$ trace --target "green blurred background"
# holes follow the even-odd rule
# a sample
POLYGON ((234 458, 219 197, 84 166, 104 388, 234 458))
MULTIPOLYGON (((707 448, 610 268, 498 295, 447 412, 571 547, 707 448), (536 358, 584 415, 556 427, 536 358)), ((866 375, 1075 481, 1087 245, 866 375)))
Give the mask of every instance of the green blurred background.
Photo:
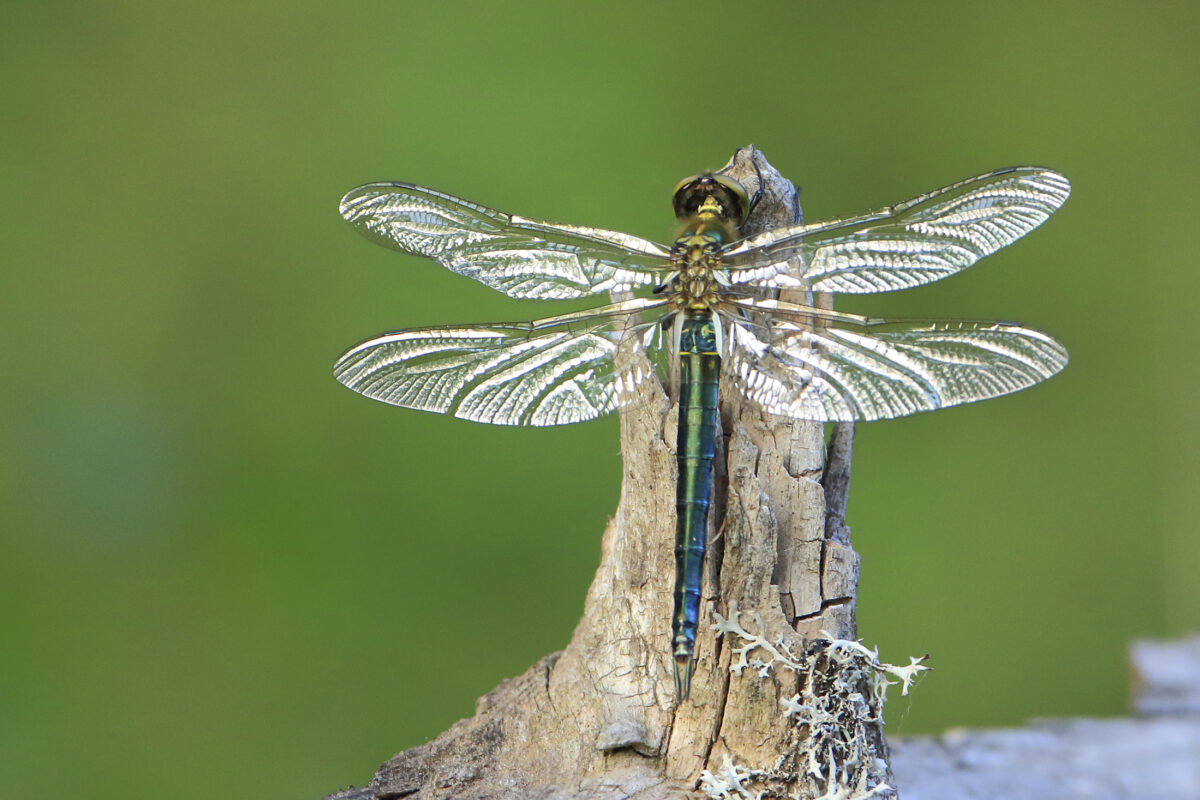
POLYGON ((1056 334, 1071 349, 1072 366, 1045 386, 1002 400, 859 429, 849 518, 863 562, 859 634, 893 660, 930 651, 935 669, 914 694, 889 706, 892 735, 1018 723, 1035 716, 1123 714, 1127 705, 1125 646, 1132 637, 1177 635, 1200 626, 1197 466, 1196 212, 1200 6, 1194 3, 1028 2, 685 3, 242 3, 8 3, 0 32, 3 258, 0 430, 0 795, 205 798, 234 791, 255 797, 310 798, 369 778, 378 763, 472 713, 474 698, 568 640, 599 557, 600 534, 617 501, 620 467, 616 420, 551 430, 505 430, 396 409, 355 396, 331 379, 331 363, 347 345, 396 326, 528 318, 549 312, 365 242, 335 212, 341 193, 367 180, 412 180, 516 212, 668 239, 670 187, 752 142, 801 186, 808 219, 862 212, 1004 164, 1052 165, 1074 181, 1074 197, 1048 225, 960 277, 923 289, 838 306, 870 314, 1012 318, 1056 334))

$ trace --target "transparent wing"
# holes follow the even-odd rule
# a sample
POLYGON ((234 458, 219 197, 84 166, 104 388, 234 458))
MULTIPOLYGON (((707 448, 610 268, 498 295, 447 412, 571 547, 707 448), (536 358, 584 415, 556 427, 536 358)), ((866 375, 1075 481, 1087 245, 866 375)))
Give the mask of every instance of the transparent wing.
POLYGON ((403 252, 429 257, 445 267, 516 298, 567 299, 660 283, 668 271, 668 250, 659 244, 630 235, 600 229, 548 223, 499 212, 428 188, 402 183, 378 183, 359 187, 346 194, 339 205, 342 216, 373 241, 403 252))
MULTIPOLYGON (((964 320, 942 321, 920 320, 890 322, 778 303, 774 323, 723 314, 728 323, 727 350, 729 379, 737 389, 772 413, 805 420, 834 421, 887 419, 985 399, 1021 390, 1050 378, 1065 366, 1069 357, 1064 347, 1048 335, 1012 324, 964 320)), ((746 307, 763 311, 763 304, 746 307)))
POLYGON ((985 174, 864 216, 771 230, 732 244, 725 254, 732 282, 768 287, 796 287, 836 293, 873 293, 903 289, 939 280, 963 269, 1036 228, 1066 201, 1071 188, 1066 178, 1050 170, 1032 167, 1013 167, 985 174))
POLYGON ((600 309, 528 323, 452 326, 392 332, 362 343, 343 354, 334 366, 335 377, 349 388, 374 399, 409 408, 452 414, 463 419, 500 425, 545 426, 574 423, 599 417, 622 405, 653 372, 646 359, 618 359, 625 367, 613 366, 618 350, 632 342, 650 344, 657 322, 638 322, 636 312, 664 305, 663 301, 634 300, 600 309))

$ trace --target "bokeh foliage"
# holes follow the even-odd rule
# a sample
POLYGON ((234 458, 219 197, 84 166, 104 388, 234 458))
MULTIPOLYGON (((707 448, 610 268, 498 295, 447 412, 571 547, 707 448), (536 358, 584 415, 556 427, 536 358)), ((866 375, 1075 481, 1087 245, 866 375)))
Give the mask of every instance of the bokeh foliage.
POLYGON ((1069 369, 1044 387, 992 403, 860 428, 850 512, 863 567, 859 633, 894 661, 928 651, 937 671, 889 712, 892 734, 935 732, 953 725, 1014 725, 1032 716, 1122 714, 1127 696, 1124 647, 1132 636, 1179 634, 1200 624, 1195 580, 1198 442, 1195 222, 1200 116, 1195 4, 886 2, 606 3, 68 3, 8 4, 0 31, 3 257, 0 429, 0 796, 202 797, 234 790, 255 797, 314 797, 366 777, 390 753, 422 742, 472 710, 473 698, 567 641, 597 560, 600 533, 616 502, 620 467, 615 420, 556 430, 499 430, 367 402, 335 384, 329 366, 345 346, 395 326, 527 318, 547 312, 366 243, 336 216, 336 198, 358 182, 415 180, 519 213, 669 238, 669 188, 751 141, 801 185, 808 218, 861 212, 1003 164, 1050 165, 1072 178, 1075 195, 1048 225, 962 276, 927 288, 841 306, 874 314, 1013 318, 1056 334, 1073 354, 1069 369))

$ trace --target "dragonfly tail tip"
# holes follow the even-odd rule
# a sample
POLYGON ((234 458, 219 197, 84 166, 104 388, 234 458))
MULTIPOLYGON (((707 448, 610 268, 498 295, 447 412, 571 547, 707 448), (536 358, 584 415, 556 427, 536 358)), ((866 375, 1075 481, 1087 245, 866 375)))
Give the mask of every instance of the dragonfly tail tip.
POLYGON ((674 663, 674 677, 675 689, 677 701, 682 701, 688 699, 690 692, 690 687, 693 664, 693 658, 689 655, 676 655, 674 663))

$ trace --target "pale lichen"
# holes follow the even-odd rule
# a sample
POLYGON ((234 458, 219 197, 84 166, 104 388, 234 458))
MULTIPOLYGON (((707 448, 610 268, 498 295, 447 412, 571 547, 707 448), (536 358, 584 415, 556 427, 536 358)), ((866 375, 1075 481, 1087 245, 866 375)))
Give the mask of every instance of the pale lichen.
POLYGON ((760 781, 766 776, 766 772, 747 769, 737 765, 726 755, 721 766, 716 773, 706 770, 701 773, 700 789, 712 797, 721 800, 732 800, 736 798, 750 798, 754 800, 762 800, 767 790, 765 789, 752 790, 746 785, 753 781, 760 781))
MULTIPOLYGON (((797 655, 780 636, 773 641, 745 629, 736 603, 731 604, 728 618, 714 612, 717 622, 712 627, 731 649, 730 672, 738 676, 751 667, 764 679, 774 670, 786 669, 798 675, 801 691, 780 701, 783 716, 796 724, 798 735, 787 753, 782 753, 774 768, 762 769, 738 765, 727 756, 719 770, 703 772, 700 788, 714 799, 747 798, 758 800, 766 796, 824 800, 859 800, 895 796, 895 790, 887 783, 887 765, 882 753, 882 715, 888 687, 900 684, 906 696, 918 674, 928 669, 920 663, 927 657, 911 658, 909 665, 900 667, 879 661, 878 650, 869 649, 859 641, 839 639, 822 632, 826 638, 811 641, 805 653, 797 655)), ((760 616, 753 614, 756 629, 765 630, 760 616)))

